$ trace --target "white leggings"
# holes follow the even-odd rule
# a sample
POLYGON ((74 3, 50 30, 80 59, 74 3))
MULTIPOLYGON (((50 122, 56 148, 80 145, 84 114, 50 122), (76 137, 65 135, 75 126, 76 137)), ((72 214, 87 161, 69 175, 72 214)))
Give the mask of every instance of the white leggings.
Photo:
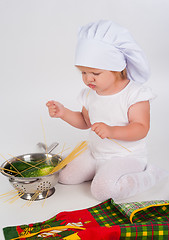
POLYGON ((111 159, 101 160, 95 159, 88 148, 85 152, 77 157, 62 170, 59 175, 59 182, 63 184, 79 184, 83 182, 92 180, 91 187, 91 192, 95 198, 101 201, 111 198, 115 200, 123 199, 132 196, 141 191, 145 190, 154 185, 156 172, 157 169, 151 166, 146 169, 146 163, 138 159, 131 157, 112 157, 111 159))

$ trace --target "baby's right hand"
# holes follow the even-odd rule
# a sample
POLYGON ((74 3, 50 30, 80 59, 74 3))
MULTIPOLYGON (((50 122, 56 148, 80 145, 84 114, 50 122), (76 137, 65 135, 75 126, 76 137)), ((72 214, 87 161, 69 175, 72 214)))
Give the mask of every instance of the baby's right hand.
POLYGON ((64 111, 64 107, 61 103, 51 100, 53 101, 49 101, 46 103, 46 107, 47 106, 49 111, 49 115, 53 118, 61 118, 63 115, 64 111))

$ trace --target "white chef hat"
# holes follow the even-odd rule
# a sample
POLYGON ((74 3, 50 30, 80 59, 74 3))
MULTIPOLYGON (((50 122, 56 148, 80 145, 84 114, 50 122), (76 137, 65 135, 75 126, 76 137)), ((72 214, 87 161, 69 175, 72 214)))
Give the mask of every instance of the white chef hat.
POLYGON ((123 71, 126 67, 127 73, 127 77, 131 80, 138 82, 143 83, 147 81, 149 76, 149 67, 145 56, 142 50, 135 41, 128 31, 128 30, 111 21, 107 20, 100 20, 100 21, 93 23, 88 24, 80 28, 78 35, 78 40, 76 48, 75 59, 75 66, 84 66, 94 68, 107 70, 112 71, 123 71))

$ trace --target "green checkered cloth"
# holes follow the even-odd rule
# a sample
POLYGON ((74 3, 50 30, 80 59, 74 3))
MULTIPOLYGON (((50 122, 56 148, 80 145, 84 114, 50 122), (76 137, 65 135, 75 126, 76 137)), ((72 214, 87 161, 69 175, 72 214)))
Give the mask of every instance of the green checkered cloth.
POLYGON ((89 210, 100 226, 105 226, 109 227, 115 225, 119 225, 121 230, 120 240, 136 239, 149 240, 147 239, 160 240, 169 239, 169 201, 156 201, 136 202, 119 204, 115 204, 112 199, 107 201, 93 208, 90 208, 89 210), (134 214, 132 219, 131 218, 132 214, 134 214), (132 224, 131 221, 132 220, 132 224))
MULTIPOLYGON (((169 201, 159 201, 141 202, 137 202, 118 204, 115 203, 110 199, 93 207, 86 209, 77 211, 69 212, 63 212, 46 221, 39 223, 32 224, 13 227, 7 227, 3 229, 5 238, 6 240, 10 240, 19 236, 24 235, 27 231, 30 233, 34 232, 38 232, 46 226, 54 227, 55 226, 62 226, 73 222, 77 222, 81 221, 84 225, 82 226, 86 228, 92 226, 108 227, 109 229, 113 226, 119 225, 120 229, 120 240, 134 240, 132 239, 143 240, 162 240, 169 239, 169 201)), ((52 239, 59 240, 68 237, 73 234, 79 231, 72 229, 67 229, 59 233, 54 236, 48 236, 47 239, 52 239)), ((28 238, 23 238, 25 239, 36 240, 43 239, 36 236, 28 238)), ((111 238, 104 238, 105 240, 111 238)), ((88 240, 88 238, 82 238, 88 240)))
POLYGON ((122 214, 128 217, 129 217, 131 223, 136 222, 143 222, 145 217, 145 221, 151 220, 152 221, 157 221, 157 219, 161 221, 168 221, 169 219, 168 217, 167 207, 169 205, 169 201, 166 201, 163 200, 159 201, 154 201, 136 202, 128 203, 116 204, 116 206, 122 214), (160 209, 160 213, 159 211, 160 209))

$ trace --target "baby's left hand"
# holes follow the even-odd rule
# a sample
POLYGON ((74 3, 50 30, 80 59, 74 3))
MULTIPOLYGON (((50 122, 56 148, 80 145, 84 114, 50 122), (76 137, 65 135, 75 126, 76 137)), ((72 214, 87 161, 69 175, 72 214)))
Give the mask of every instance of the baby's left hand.
POLYGON ((100 122, 97 123, 94 123, 91 128, 91 130, 95 132, 97 135, 103 139, 105 138, 109 138, 110 136, 110 128, 112 128, 104 123, 100 122))

